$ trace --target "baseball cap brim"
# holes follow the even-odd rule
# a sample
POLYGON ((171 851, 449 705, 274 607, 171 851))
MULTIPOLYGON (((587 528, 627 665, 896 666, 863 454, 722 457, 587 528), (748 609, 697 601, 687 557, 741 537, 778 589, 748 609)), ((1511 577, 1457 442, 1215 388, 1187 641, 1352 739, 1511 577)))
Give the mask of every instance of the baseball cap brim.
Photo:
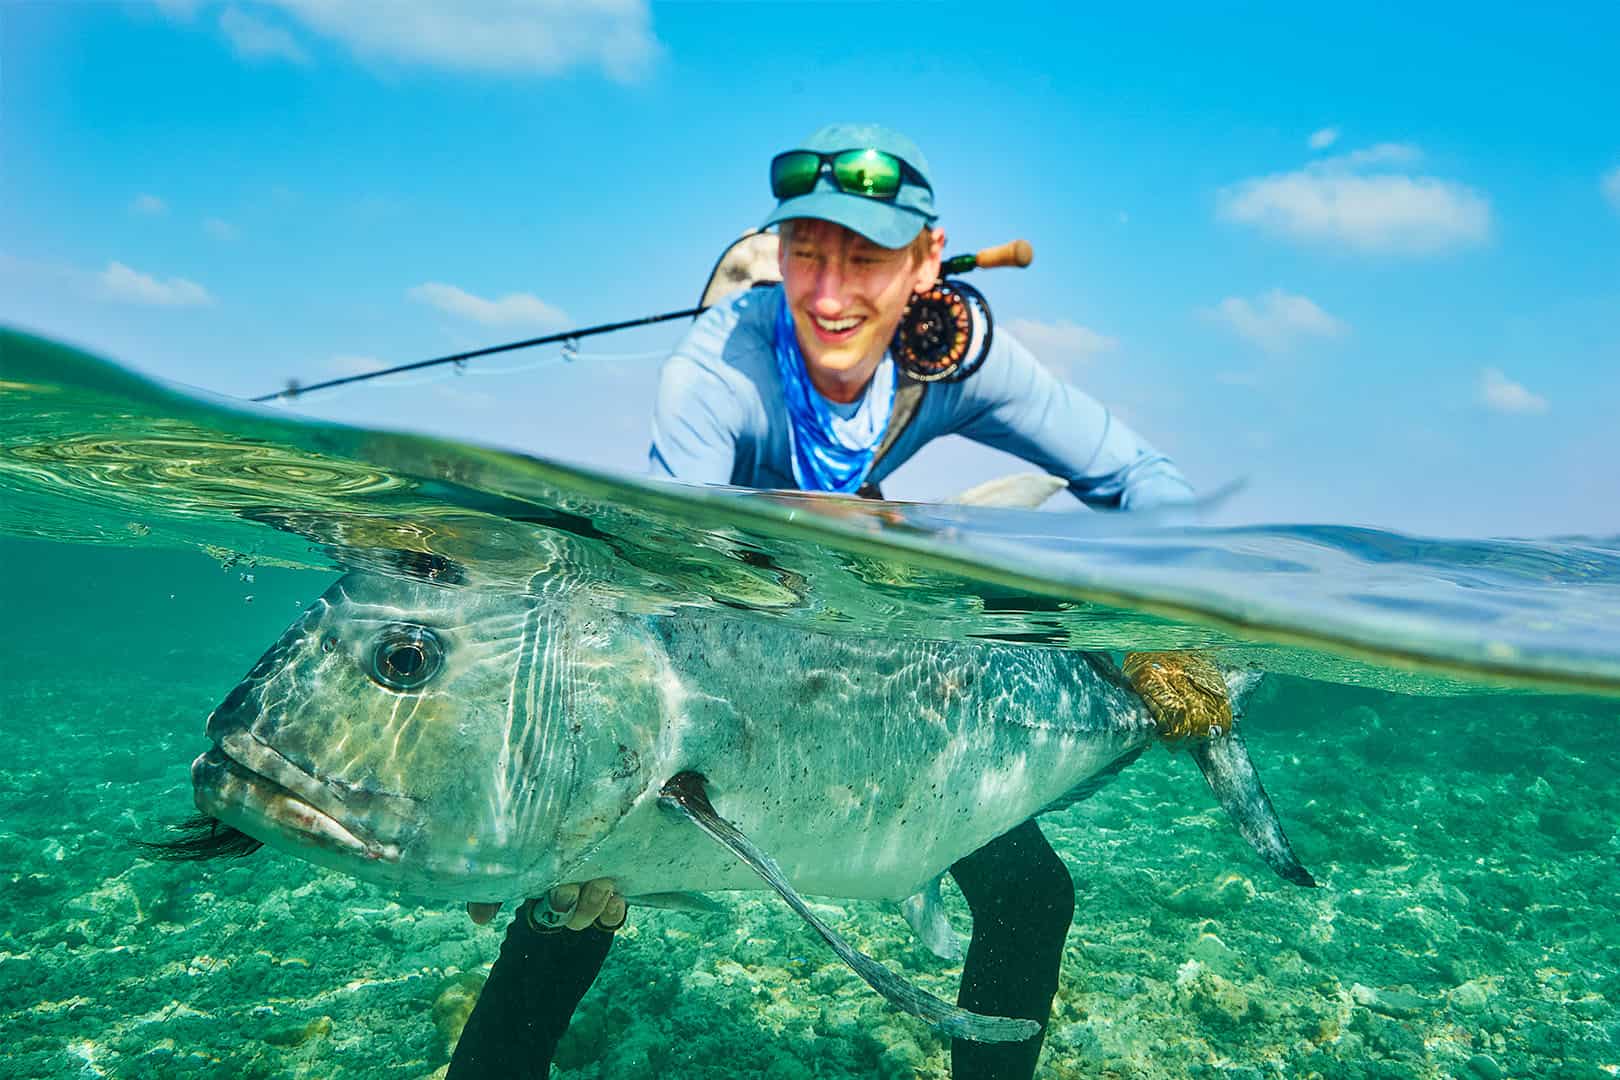
POLYGON ((931 220, 927 215, 881 200, 841 192, 825 179, 816 189, 804 195, 781 201, 764 223, 765 228, 790 219, 815 219, 833 222, 860 234, 881 247, 896 249, 907 246, 931 220))

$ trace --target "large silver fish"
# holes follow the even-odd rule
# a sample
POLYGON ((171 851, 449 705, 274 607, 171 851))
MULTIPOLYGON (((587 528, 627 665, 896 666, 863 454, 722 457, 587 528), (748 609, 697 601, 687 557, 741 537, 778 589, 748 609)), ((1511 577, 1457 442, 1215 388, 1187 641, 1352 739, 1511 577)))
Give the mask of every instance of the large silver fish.
MULTIPOLYGON (((611 876, 628 899, 760 887, 762 877, 806 915, 795 893, 896 900, 923 893, 952 863, 1034 815, 1089 794, 1156 741, 1156 722, 1110 660, 1098 655, 1023 646, 881 639, 809 633, 761 618, 691 610, 645 616, 607 611, 586 592, 541 588, 525 594, 457 588, 351 572, 308 607, 207 720, 212 746, 192 766, 197 806, 207 816, 281 850, 415 896, 486 902, 540 894, 560 883, 611 876)), ((1312 881, 1293 855, 1235 731, 1192 746, 1193 755, 1243 833, 1279 874, 1303 885, 1312 881)), ((996 1029, 948 1006, 916 1008, 882 966, 844 954, 880 991, 959 1037, 999 1039, 1028 1036, 1027 1020, 996 1029)))

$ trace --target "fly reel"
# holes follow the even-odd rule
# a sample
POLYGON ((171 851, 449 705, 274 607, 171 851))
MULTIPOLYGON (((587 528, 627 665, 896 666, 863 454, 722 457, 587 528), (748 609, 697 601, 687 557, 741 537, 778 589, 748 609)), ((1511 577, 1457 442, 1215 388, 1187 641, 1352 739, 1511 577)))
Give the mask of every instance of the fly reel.
POLYGON ((941 279, 927 292, 913 297, 900 323, 891 347, 896 362, 910 378, 923 382, 956 382, 967 378, 977 371, 987 357, 993 338, 993 318, 987 301, 979 290, 963 282, 941 279))

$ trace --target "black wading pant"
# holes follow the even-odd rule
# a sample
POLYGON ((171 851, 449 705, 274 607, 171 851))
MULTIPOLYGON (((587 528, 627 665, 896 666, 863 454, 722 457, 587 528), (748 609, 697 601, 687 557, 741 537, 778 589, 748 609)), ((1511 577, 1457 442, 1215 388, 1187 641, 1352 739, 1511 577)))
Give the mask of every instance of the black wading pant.
MULTIPOLYGON (((973 929, 957 1004, 977 1012, 1031 1019, 1043 1023, 1042 1032, 1023 1043, 994 1045, 955 1041, 952 1050, 952 1080, 1028 1080, 1033 1077, 1059 975, 1063 947, 1074 909, 1073 886, 1069 873, 1033 821, 1029 821, 954 864, 950 870, 974 914, 973 929)), ((538 934, 521 911, 512 923, 490 975, 455 1050, 446 1080, 545 1080, 555 1048, 575 1008, 599 972, 614 935, 595 929, 538 934)))
POLYGON ((1071 875, 1032 819, 955 863, 950 869, 973 914, 973 926, 957 1001, 959 1006, 980 1013, 1031 1019, 1043 1024, 1040 1032, 1020 1044, 989 1044, 954 1039, 952 1047, 952 1080, 1027 1080, 1034 1076, 1058 982, 1064 945, 1075 907, 1071 875))
POLYGON ((541 934, 530 925, 526 910, 520 910, 511 923, 497 959, 454 1050, 446 1080, 546 1080, 556 1047, 576 1008, 601 969, 615 935, 594 927, 575 932, 563 929, 541 934))

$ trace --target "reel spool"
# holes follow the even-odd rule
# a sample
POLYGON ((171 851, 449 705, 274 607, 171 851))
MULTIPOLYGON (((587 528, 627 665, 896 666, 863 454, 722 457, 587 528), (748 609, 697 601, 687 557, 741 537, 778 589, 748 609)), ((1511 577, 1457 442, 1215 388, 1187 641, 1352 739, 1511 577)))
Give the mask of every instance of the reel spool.
POLYGON ((940 280, 926 293, 914 296, 896 332, 891 348, 895 361, 907 375, 920 382, 956 382, 967 378, 977 371, 987 357, 993 338, 993 319, 987 300, 976 288, 963 282, 940 280))
POLYGON ((914 296, 896 332, 890 349, 903 372, 919 382, 957 382, 970 377, 985 361, 993 339, 993 319, 988 302, 975 287, 945 277, 983 268, 1029 266, 1033 258, 1032 246, 1025 240, 1016 240, 973 253, 956 256, 943 261, 940 280, 926 293, 914 296))

